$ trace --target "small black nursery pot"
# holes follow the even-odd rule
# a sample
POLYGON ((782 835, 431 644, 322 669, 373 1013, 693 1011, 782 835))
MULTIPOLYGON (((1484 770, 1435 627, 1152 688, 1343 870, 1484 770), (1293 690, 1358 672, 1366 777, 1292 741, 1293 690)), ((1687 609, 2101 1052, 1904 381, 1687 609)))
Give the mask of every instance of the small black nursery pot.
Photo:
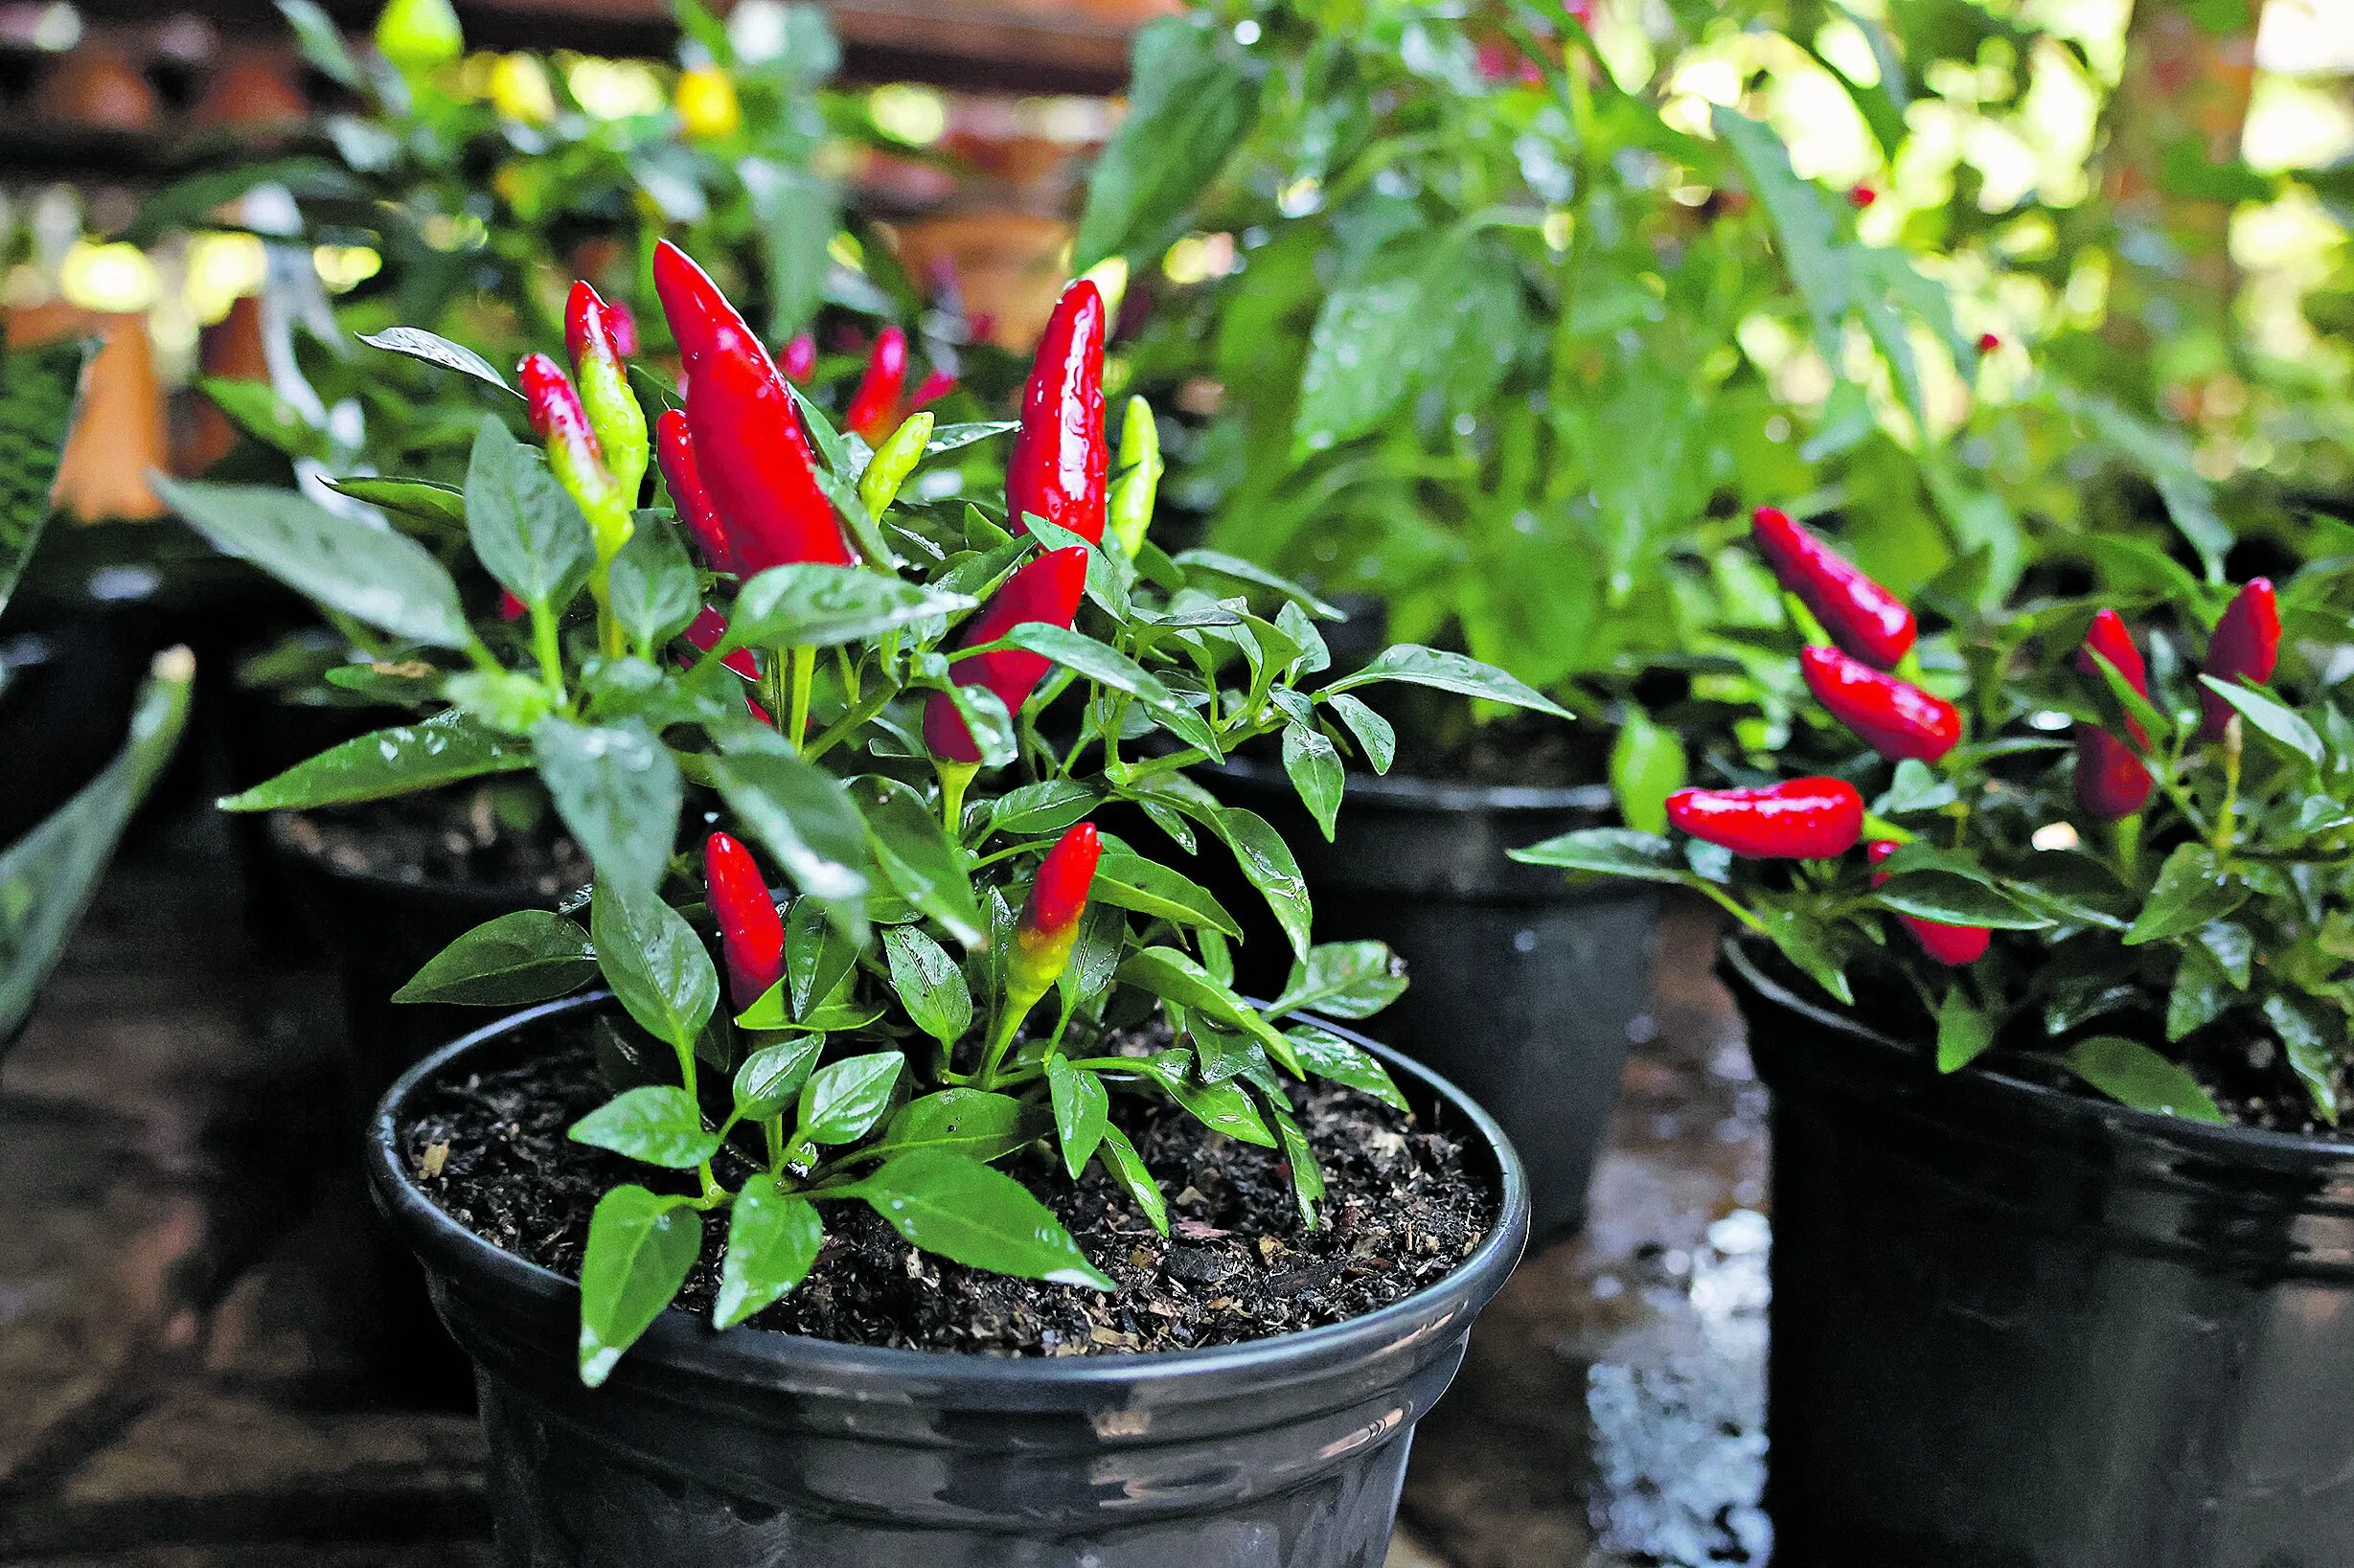
POLYGON ((2307 1568, 2354 1562, 2354 1426, 2343 1418, 2343 1391, 2354 1382, 2354 1146, 2174 1119, 1974 1069, 1940 1078, 1926 1049, 1912 1049, 1792 993, 1736 943, 1721 966, 1748 1022, 1752 1054, 1772 1091, 1773 1218, 1769 1495, 1780 1556, 1812 1568, 2307 1568))
POLYGON ((1505 1279, 1527 1238, 1528 1205, 1518 1161, 1496 1125, 1446 1082, 1373 1044, 1425 1120, 1471 1133, 1503 1199, 1494 1230, 1444 1282, 1355 1320, 1246 1344, 1181 1352, 1026 1359, 862 1347, 744 1328, 717 1332, 686 1311, 665 1311, 598 1390, 582 1386, 576 1352, 579 1297, 575 1284, 494 1247, 447 1216, 412 1183, 397 1141, 422 1087, 439 1076, 502 1067, 528 1052, 533 1022, 603 1000, 592 995, 523 1012, 451 1045, 406 1074, 378 1109, 368 1158, 378 1201, 423 1261, 443 1318, 476 1363, 501 1560, 517 1568, 1379 1568, 1385 1552, 1413 1426, 1453 1377, 1474 1318, 1505 1279))
MULTIPOLYGON (((1291 847, 1314 897, 1316 940, 1381 939, 1406 960, 1409 987, 1378 1024, 1383 1037, 1456 1083, 1495 1115, 1522 1155, 1531 1188, 1534 1232, 1541 1237, 1582 1222, 1589 1176, 1615 1101, 1631 1037, 1642 1031, 1658 941, 1657 891, 1632 882, 1572 890, 1559 869, 1512 862, 1506 851, 1612 819, 1608 787, 1496 787, 1392 777, 1351 776, 1334 842, 1326 844, 1281 770, 1242 761, 1203 772, 1220 798, 1264 815, 1291 847)), ((1249 932, 1236 955, 1244 987, 1270 996, 1282 990, 1285 945, 1255 893, 1239 886, 1225 901, 1249 932)))

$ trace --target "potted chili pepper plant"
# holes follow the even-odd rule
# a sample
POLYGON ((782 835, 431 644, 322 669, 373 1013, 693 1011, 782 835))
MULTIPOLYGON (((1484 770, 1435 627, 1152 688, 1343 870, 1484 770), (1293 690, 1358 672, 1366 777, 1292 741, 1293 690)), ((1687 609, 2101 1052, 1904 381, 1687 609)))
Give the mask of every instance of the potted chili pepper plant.
MULTIPOLYGON (((1509 1143, 1458 1091, 1308 1013, 1366 1014, 1405 984, 1378 944, 1309 945, 1310 898, 1288 846, 1254 813, 1220 804, 1187 770, 1330 707, 1295 685, 1323 654, 1309 595, 1263 573, 1244 581, 1110 529, 1100 397, 1103 300, 1085 280, 1066 292, 1026 391, 1005 509, 918 500, 917 466, 1003 428, 937 426, 924 412, 856 441, 797 393, 707 276, 666 243, 655 275, 685 365, 685 403, 652 421, 670 508, 626 507, 613 469, 644 426, 606 357, 526 366, 542 454, 486 419, 464 494, 474 557, 526 610, 513 625, 469 623, 440 563, 399 534, 357 530, 288 493, 176 485, 173 499, 217 542, 406 643, 439 712, 301 762, 269 786, 279 798, 533 771, 594 867, 586 909, 514 911, 457 940, 407 984, 406 998, 527 1008, 416 1065, 387 1095, 372 1132, 371 1176, 478 1373, 504 1559, 591 1563, 968 1561, 1360 1564, 1383 1550, 1412 1424, 1452 1375, 1472 1316, 1507 1273, 1526 1233, 1526 1200, 1509 1143), (1261 1007, 1230 985, 1239 920, 1210 893, 1092 820, 1114 802, 1227 851, 1278 917, 1295 963, 1284 993, 1261 1007), (1262 619, 1238 585, 1282 597, 1262 619)), ((1549 706, 1504 673, 1453 654, 1396 649, 1385 678, 1549 706)))
POLYGON ((1809 635, 1792 664, 1817 707, 1778 755, 1753 755, 1726 787, 1683 789, 1667 802, 1680 840, 1623 829, 1587 830, 1517 852, 1526 862, 1693 888, 1737 918, 1722 960, 1774 1100, 1770 1498, 1779 1549, 1812 1564, 2207 1565, 2340 1561, 2354 1551, 2353 1446, 2324 1406, 2339 1373, 2354 1362, 2354 1282, 2344 1193, 2354 1158, 2339 1125, 2349 1084, 2347 895, 2354 882, 2354 720, 2349 719, 2343 563, 2316 562, 2282 587, 2172 572, 2104 599, 2034 599, 1999 613, 1943 602, 1945 628, 1918 642, 1911 610, 1771 509, 1755 534, 1809 635))

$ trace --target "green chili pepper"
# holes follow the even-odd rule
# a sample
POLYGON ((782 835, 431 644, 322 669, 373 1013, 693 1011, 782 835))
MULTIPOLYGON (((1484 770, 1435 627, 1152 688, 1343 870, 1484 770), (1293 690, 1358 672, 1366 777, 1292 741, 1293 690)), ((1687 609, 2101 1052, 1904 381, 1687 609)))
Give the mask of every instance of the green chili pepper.
POLYGON ((1157 487, 1164 470, 1154 416, 1144 397, 1131 397, 1122 431, 1119 460, 1123 472, 1110 501, 1111 528, 1131 558, 1139 552, 1154 509, 1157 487))
POLYGON ((889 508, 903 483, 921 461, 934 426, 934 416, 928 412, 918 412, 905 419, 876 451, 859 481, 858 493, 869 513, 878 518, 889 508))

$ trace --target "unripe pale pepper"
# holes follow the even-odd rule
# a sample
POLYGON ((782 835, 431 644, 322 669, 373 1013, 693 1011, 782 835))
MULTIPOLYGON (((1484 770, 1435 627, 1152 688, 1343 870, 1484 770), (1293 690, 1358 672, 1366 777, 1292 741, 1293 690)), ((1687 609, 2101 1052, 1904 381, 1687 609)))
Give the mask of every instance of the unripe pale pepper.
POLYGON ((1097 284, 1084 278, 1064 289, 1041 339, 1024 393, 1019 427, 1009 459, 1007 476, 1008 526, 1019 535, 1021 516, 1032 513, 1072 532, 1092 544, 1100 542, 1106 527, 1108 463, 1102 384, 1106 310, 1097 284))
POLYGON ((1938 761, 1958 743, 1962 730, 1960 715, 1953 705, 1913 684, 1881 672, 1837 648, 1810 647, 1803 649, 1798 662, 1809 688, 1827 710, 1881 755, 1891 760, 1938 761))
MULTIPOLYGON (((2079 723, 2074 731, 2077 752, 2074 793, 2089 815, 2114 822, 2140 811, 2155 785, 2151 774, 2134 748, 2147 745, 2147 735, 2140 725, 2130 718, 2126 720, 2133 746, 2096 725, 2079 723)), ((2148 696, 2147 669, 2127 626, 2114 610, 2104 608, 2094 617, 2076 660, 2083 674, 2100 678, 2093 653, 2106 659, 2139 695, 2148 696)))
POLYGON ((605 464, 600 444, 571 381, 548 354, 536 352, 524 357, 517 368, 532 428, 542 439, 551 471, 576 502, 590 524, 600 564, 608 562, 629 537, 633 526, 629 503, 617 480, 605 464))
POLYGON ((1665 805, 1670 823, 1684 831, 1747 858, 1831 858, 1844 853, 1860 839, 1864 812, 1861 793, 1845 780, 1812 776, 1763 786, 1722 789, 1684 788, 1668 795, 1665 805))
POLYGON ((1913 613, 1898 599, 1777 508, 1760 507, 1753 515, 1752 534, 1758 549, 1783 587, 1805 603, 1839 646, 1851 655, 1881 670, 1893 670, 1914 644, 1917 630, 1913 613))
POLYGON ((907 371, 907 345, 904 331, 895 325, 882 328, 872 347, 866 369, 843 419, 844 427, 873 444, 881 442, 897 422, 907 371))
POLYGON ((1139 552, 1154 513, 1158 484, 1164 471, 1156 421, 1148 401, 1140 396, 1130 398, 1121 433, 1119 462, 1123 473, 1109 500, 1110 528, 1131 558, 1139 552))
POLYGON ((785 923, 755 859, 742 844, 727 833, 715 831, 705 841, 704 865, 709 905, 720 932, 732 1002, 739 1012, 748 1008, 784 976, 785 923))
POLYGON ((585 416, 598 440, 606 467, 617 482, 626 501, 633 506, 640 492, 649 456, 648 429, 643 410, 628 384, 620 333, 614 313, 586 281, 576 281, 568 297, 566 310, 566 344, 585 416))
POLYGON ((740 571, 748 575, 782 563, 857 564, 815 472, 815 463, 788 386, 755 335, 700 267, 669 240, 656 245, 652 270, 666 317, 680 347, 687 375, 687 419, 699 475, 721 518, 740 571))
MULTIPOLYGON (((1901 913, 1896 918, 1912 934, 1926 954, 1938 964, 1950 966, 1967 965, 1983 956, 1990 944, 1991 933, 1987 927, 1938 922, 1901 913)), ((1868 862, 1876 868, 1900 847, 1894 840, 1876 840, 1867 847, 1868 862)), ((1873 887, 1885 884, 1892 873, 1875 869, 1870 875, 1873 887)))
POLYGON ((907 417, 875 452, 859 482, 858 493, 870 515, 879 517, 890 507, 903 484, 921 461, 934 427, 934 416, 920 411, 907 417))
MULTIPOLYGON (((1020 625, 1036 622, 1068 628, 1074 620, 1085 590, 1088 550, 1074 546, 1037 557, 1012 575, 970 625, 960 642, 967 647, 994 642, 1020 625)), ((1003 702, 1009 714, 1017 713, 1052 666, 1048 657, 1023 649, 1010 648, 958 659, 950 665, 949 678, 959 686, 984 686, 1003 702)), ((927 700, 923 722, 926 746, 937 758, 962 764, 977 764, 981 751, 948 693, 935 691, 927 700)))
MULTIPOLYGON (((2204 673, 2229 686, 2244 677, 2259 684, 2270 681, 2277 665, 2281 627, 2274 584, 2265 578, 2251 579, 2232 600, 2216 625, 2203 668, 2204 673)), ((2235 710, 2224 698, 2202 686, 2202 739, 2220 740, 2235 710)))

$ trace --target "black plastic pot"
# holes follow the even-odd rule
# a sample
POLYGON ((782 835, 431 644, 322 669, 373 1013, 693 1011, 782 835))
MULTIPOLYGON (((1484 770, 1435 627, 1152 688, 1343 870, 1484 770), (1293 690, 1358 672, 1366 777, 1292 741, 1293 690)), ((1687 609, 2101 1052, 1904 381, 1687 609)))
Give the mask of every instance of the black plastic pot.
POLYGON ((386 1086, 437 1045, 481 1024, 481 1009, 435 1004, 389 1004, 388 998, 449 943, 484 921, 525 908, 546 907, 549 901, 530 886, 412 880, 350 871, 304 850, 289 839, 281 819, 272 817, 268 833, 273 863, 341 975, 358 1119, 362 1120, 386 1086))
POLYGON ((2354 1562, 2354 1424, 2344 1414, 2354 1376, 2354 1148, 2297 1136, 2181 1122, 1975 1069, 1940 1078, 1924 1049, 1908 1048, 1784 989, 1736 945, 1720 966, 1749 1024, 1751 1051, 1774 1096, 1769 1492, 1779 1562, 1817 1568, 2331 1568, 2354 1562))
POLYGON ((576 1284, 491 1245, 446 1216, 411 1183, 396 1139, 410 1099, 428 1077, 512 1061, 529 1050, 533 1021, 603 1000, 594 995, 523 1012, 447 1047, 402 1078, 379 1108, 368 1159, 377 1200, 424 1263, 443 1320, 475 1361, 501 1562, 520 1568, 1381 1568, 1413 1427, 1453 1377, 1474 1315, 1505 1280, 1527 1237, 1527 1203, 1518 1161, 1496 1125, 1445 1081, 1383 1052, 1425 1119, 1474 1132, 1504 1197, 1497 1225, 1443 1283, 1351 1322, 1233 1347, 1170 1353, 1025 1359, 859 1347, 743 1328, 718 1333, 685 1311, 665 1312, 598 1391, 580 1385, 576 1284))
MULTIPOLYGON (((1573 891, 1561 871, 1508 860, 1505 851, 1611 819, 1608 788, 1495 787, 1351 774, 1332 844, 1326 843, 1280 769, 1239 762, 1202 772, 1219 797, 1265 816, 1292 848, 1313 897, 1316 941, 1380 938, 1407 960, 1409 989, 1371 1025, 1384 1038, 1458 1084, 1497 1118, 1526 1164, 1538 1236, 1581 1223, 1589 1175, 1617 1094, 1630 1040, 1647 1032, 1652 969, 1657 948, 1657 895, 1639 884, 1618 883, 1573 891)), ((1244 989, 1268 996, 1281 991, 1289 952, 1258 895, 1208 852, 1198 865, 1248 933, 1236 957, 1244 989)))

